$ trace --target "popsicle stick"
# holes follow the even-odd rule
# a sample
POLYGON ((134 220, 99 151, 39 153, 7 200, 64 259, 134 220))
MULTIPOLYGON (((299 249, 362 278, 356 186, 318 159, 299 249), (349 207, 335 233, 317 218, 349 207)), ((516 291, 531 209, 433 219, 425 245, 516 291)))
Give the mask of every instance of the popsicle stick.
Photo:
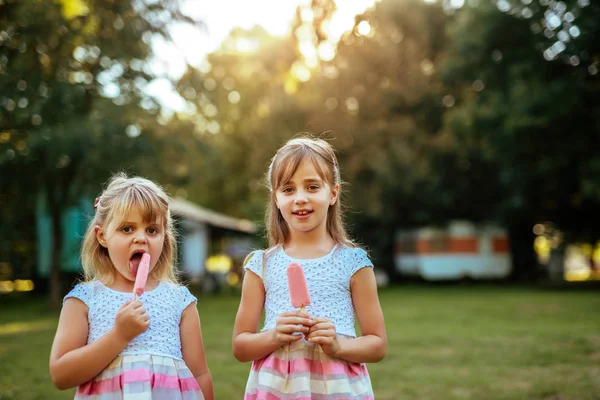
POLYGON ((301 306, 300 309, 301 312, 304 313, 306 312, 306 308, 305 306, 301 306))

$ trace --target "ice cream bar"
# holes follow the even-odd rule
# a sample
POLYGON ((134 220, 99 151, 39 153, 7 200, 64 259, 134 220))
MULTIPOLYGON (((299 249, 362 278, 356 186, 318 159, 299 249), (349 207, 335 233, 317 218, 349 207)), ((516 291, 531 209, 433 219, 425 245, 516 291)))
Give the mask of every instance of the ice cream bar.
POLYGON ((142 256, 137 270, 135 283, 134 286, 134 294, 136 297, 143 294, 147 279, 149 271, 150 260, 150 256, 148 253, 144 253, 142 256))
POLYGON ((300 307, 301 312, 305 312, 305 307, 310 305, 310 296, 302 267, 298 263, 293 263, 288 266, 287 270, 288 282, 290 294, 290 299, 293 307, 297 308, 300 307))

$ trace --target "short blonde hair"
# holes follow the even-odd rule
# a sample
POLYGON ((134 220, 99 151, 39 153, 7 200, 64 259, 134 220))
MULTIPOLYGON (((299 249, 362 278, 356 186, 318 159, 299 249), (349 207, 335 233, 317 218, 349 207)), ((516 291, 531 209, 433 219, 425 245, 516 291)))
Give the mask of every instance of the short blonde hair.
POLYGON ((152 278, 177 284, 175 265, 177 253, 177 245, 173 223, 169 207, 170 198, 160 186, 150 180, 139 177, 129 177, 124 173, 117 173, 110 178, 106 188, 98 199, 96 199, 95 214, 90 222, 84 238, 81 250, 81 258, 85 281, 97 280, 107 284, 112 283, 114 279, 115 269, 110 259, 107 249, 98 242, 96 234, 96 225, 106 230, 112 222, 120 222, 133 208, 138 208, 145 222, 151 222, 161 217, 165 236, 163 249, 155 267, 151 273, 152 278))
POLYGON ((271 161, 267 175, 267 181, 270 192, 269 200, 266 211, 265 221, 270 248, 284 244, 289 236, 289 228, 278 208, 276 202, 276 191, 290 180, 300 164, 304 161, 311 161, 320 177, 330 186, 340 185, 338 200, 329 209, 326 224, 327 233, 339 244, 355 247, 355 243, 351 240, 346 231, 342 213, 342 184, 338 161, 333 148, 327 141, 308 135, 304 135, 290 140, 276 152, 271 161))

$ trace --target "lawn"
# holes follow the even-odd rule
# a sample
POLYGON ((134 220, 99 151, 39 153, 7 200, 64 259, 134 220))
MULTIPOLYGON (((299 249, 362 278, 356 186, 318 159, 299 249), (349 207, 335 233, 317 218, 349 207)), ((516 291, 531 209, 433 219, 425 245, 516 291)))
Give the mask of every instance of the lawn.
MULTIPOLYGON (((381 290, 380 295, 389 337, 388 353, 383 362, 368 365, 377 399, 432 400, 472 399, 499 400, 511 399, 554 400, 600 400, 600 292, 590 290, 577 291, 477 285, 433 286, 403 285, 381 290)), ((0 400, 73 399, 73 391, 60 392, 53 387, 48 374, 48 357, 58 316, 48 311, 41 298, 0 298, 0 400)), ((200 297, 198 305, 202 321, 206 351, 218 399, 241 399, 250 365, 237 362, 230 353, 231 330, 238 300, 235 295, 229 295, 200 297)))

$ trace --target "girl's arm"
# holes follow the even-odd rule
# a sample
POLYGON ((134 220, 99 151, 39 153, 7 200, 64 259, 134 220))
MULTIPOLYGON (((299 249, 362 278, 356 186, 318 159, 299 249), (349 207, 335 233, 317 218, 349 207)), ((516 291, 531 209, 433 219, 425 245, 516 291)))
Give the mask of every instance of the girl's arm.
POLYGON ((109 332, 93 343, 87 345, 88 331, 88 308, 80 299, 70 298, 65 301, 60 317, 50 356, 50 375, 57 389, 63 390, 78 386, 90 380, 100 373, 127 345, 134 338, 148 328, 149 322, 147 314, 140 301, 129 301, 118 311, 115 325, 109 332))
POLYGON ((359 338, 336 338, 335 329, 330 320, 315 318, 316 322, 308 336, 310 341, 321 344, 326 354, 352 362, 379 362, 384 358, 387 347, 387 337, 383 315, 378 297, 375 276, 372 268, 365 267, 356 272, 351 279, 351 295, 361 333, 359 338))
POLYGON ((197 381, 206 400, 214 400, 214 395, 213 383, 206 360, 198 311, 194 301, 183 310, 180 326, 180 334, 183 359, 197 381))
POLYGON ((280 315, 275 329, 257 333, 265 299, 265 290, 261 278, 251 271, 246 271, 244 278, 240 303, 235 321, 232 343, 232 350, 235 357, 242 362, 251 361, 265 357, 283 345, 287 343, 301 339, 303 335, 292 335, 294 331, 308 332, 308 326, 312 325, 312 321, 306 314, 298 312, 287 312, 280 315), (298 325, 306 325, 301 327, 298 325))
POLYGON ((233 355, 241 362, 251 361, 265 357, 281 346, 276 342, 273 334, 269 331, 257 333, 264 304, 265 296, 265 290, 261 278, 251 271, 247 270, 243 280, 241 297, 239 307, 235 319, 232 344, 233 355))

